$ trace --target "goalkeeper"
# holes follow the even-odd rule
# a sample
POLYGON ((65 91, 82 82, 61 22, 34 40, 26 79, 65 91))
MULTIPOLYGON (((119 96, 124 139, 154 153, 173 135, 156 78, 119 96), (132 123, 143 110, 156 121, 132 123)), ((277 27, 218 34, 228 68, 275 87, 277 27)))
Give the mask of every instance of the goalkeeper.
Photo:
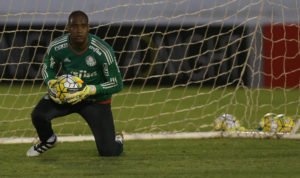
POLYGON ((57 137, 53 131, 51 123, 52 119, 74 113, 80 114, 85 120, 89 126, 95 139, 97 149, 100 156, 119 156, 123 151, 123 137, 116 135, 111 107, 111 100, 112 94, 116 93, 122 90, 123 86, 122 79, 115 57, 112 47, 96 36, 89 33, 89 22, 88 17, 83 11, 74 11, 69 15, 67 28, 69 33, 65 34, 51 42, 45 56, 42 73, 45 83, 47 83, 50 95, 44 96, 38 103, 31 114, 32 118, 32 122, 37 132, 40 142, 30 148, 27 152, 27 156, 38 156, 42 153, 54 147, 57 141, 57 137), (56 92, 50 88, 56 83, 56 76, 64 74, 71 74, 82 79, 86 84, 83 90, 67 95, 66 100, 67 104, 62 104, 60 100, 56 97, 56 92))

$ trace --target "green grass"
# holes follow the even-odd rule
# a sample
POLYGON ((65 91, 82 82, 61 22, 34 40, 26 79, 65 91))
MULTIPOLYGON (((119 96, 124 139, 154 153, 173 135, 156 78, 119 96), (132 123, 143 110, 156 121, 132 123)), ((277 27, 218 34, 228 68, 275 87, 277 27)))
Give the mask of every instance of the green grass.
MULTIPOLYGON (((97 156, 95 142, 61 143, 54 149, 36 158, 26 158, 25 153, 32 144, 24 144, 0 145, 0 177, 123 177, 199 177, 212 178, 216 177, 245 178, 251 177, 260 178, 276 178, 287 177, 291 178, 300 176, 300 164, 299 141, 295 140, 253 139, 185 139, 177 140, 127 141, 125 147, 125 154, 116 158, 105 158, 97 156)), ((283 113, 290 115, 299 115, 299 103, 300 97, 298 89, 276 89, 272 90, 266 89, 228 88, 200 88, 196 87, 178 87, 174 88, 168 87, 156 89, 152 87, 140 87, 126 88, 113 98, 113 108, 117 130, 129 133, 142 132, 183 131, 208 131, 212 130, 211 124, 216 117, 223 113, 230 113, 235 115, 246 128, 256 128, 259 120, 263 114, 268 112, 283 113)), ((41 85, 11 85, 0 84, 0 137, 32 137, 36 135, 30 120, 30 114, 34 106, 47 90, 41 85)), ((54 130, 59 135, 80 135, 91 134, 85 122, 77 114, 73 114, 53 121, 54 130)))
POLYGON ((25 157, 25 152, 29 148, 30 144, 1 145, 0 150, 0 155, 1 159, 0 166, 0 177, 89 177, 120 177, 124 178, 137 177, 188 177, 186 178, 199 177, 211 178, 218 177, 243 178, 293 178, 299 177, 300 173, 300 152, 299 154, 300 145, 298 141, 292 140, 280 140, 240 139, 210 139, 192 140, 163 140, 141 141, 127 141, 125 145, 125 153, 120 157, 110 158, 98 157, 96 151, 95 144, 91 142, 65 143, 59 143, 57 147, 38 157, 32 158, 25 157))

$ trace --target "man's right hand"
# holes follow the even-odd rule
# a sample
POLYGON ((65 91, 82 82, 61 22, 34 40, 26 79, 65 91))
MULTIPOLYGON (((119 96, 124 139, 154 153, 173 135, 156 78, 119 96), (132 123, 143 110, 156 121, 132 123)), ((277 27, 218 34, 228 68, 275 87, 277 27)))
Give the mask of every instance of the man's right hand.
POLYGON ((62 104, 61 100, 57 97, 57 93, 55 85, 56 85, 57 81, 58 80, 53 79, 51 80, 49 80, 47 84, 48 86, 48 93, 50 97, 54 102, 58 104, 62 104))

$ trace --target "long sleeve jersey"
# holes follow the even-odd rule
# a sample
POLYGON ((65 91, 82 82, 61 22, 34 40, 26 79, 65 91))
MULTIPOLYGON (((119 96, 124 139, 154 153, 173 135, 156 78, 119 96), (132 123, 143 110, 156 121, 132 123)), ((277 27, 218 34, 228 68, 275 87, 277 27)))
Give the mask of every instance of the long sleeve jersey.
POLYGON ((51 42, 48 48, 44 59, 44 63, 42 73, 44 81, 48 84, 48 81, 57 77, 58 73, 63 74, 71 74, 77 76, 83 80, 87 85, 96 85, 96 94, 89 97, 86 99, 93 101, 103 101, 107 100, 111 98, 112 94, 116 93, 122 90, 123 86, 121 74, 117 64, 115 55, 113 50, 111 46, 101 39, 94 35, 90 34, 88 36, 88 48, 83 54, 78 54, 72 50, 69 46, 69 34, 65 34, 51 42))

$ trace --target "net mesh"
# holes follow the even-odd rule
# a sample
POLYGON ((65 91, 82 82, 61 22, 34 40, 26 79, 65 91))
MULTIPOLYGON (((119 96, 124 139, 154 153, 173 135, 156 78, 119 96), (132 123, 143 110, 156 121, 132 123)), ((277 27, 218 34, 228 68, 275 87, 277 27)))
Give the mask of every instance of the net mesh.
MULTIPOLYGON (((89 15, 91 28, 90 32, 99 36, 112 45, 115 51, 125 86, 124 90, 113 97, 113 110, 117 130, 129 133, 153 133, 213 132, 213 122, 220 114, 227 113, 234 115, 247 130, 255 131, 260 120, 265 113, 271 112, 288 115, 298 120, 300 106, 299 87, 300 78, 299 47, 299 5, 297 0, 286 1, 274 0, 270 1, 262 0, 213 0, 209 1, 187 0, 161 0, 141 1, 129 0, 83 1, 75 0, 69 1, 3 0, 0 3, 1 30, 0 35, 0 137, 32 137, 36 135, 30 119, 31 111, 39 100, 46 92, 40 72, 44 54, 50 41, 65 33, 68 15, 74 10, 83 10, 89 15)), ((58 135, 91 135, 90 131, 85 122, 76 114, 53 120, 53 127, 58 135)))

